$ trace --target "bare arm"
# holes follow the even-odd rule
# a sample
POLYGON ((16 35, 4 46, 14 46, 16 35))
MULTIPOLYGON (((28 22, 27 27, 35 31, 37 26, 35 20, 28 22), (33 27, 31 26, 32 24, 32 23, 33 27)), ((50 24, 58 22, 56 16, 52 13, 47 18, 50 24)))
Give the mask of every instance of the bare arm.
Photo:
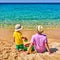
POLYGON ((22 37, 22 39, 27 40, 29 40, 25 37, 22 37))
POLYGON ((48 50, 49 54, 51 53, 50 50, 48 43, 46 41, 45 45, 47 50, 48 50))
POLYGON ((31 49, 33 45, 33 43, 30 43, 30 45, 28 49, 27 53, 31 53, 31 49))

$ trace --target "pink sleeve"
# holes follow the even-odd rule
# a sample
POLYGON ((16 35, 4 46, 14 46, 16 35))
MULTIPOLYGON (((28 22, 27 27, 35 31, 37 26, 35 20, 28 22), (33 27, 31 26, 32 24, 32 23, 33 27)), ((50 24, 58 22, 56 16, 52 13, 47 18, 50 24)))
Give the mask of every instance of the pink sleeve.
POLYGON ((34 36, 32 36, 31 41, 31 43, 34 43, 34 36))
POLYGON ((45 39, 45 43, 49 42, 48 41, 46 36, 45 39))

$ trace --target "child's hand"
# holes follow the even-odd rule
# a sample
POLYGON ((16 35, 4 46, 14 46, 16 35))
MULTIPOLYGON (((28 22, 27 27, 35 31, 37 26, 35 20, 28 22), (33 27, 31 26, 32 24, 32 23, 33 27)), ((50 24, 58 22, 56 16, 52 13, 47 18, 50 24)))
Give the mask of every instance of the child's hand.
POLYGON ((29 40, 25 37, 22 37, 23 40, 29 40))
POLYGON ((24 41, 25 42, 29 41, 28 40, 25 36, 24 41))
POLYGON ((25 37, 24 38, 25 40, 29 40, 25 37))
POLYGON ((29 40, 25 37, 22 37, 22 39, 25 43, 26 42, 29 40))

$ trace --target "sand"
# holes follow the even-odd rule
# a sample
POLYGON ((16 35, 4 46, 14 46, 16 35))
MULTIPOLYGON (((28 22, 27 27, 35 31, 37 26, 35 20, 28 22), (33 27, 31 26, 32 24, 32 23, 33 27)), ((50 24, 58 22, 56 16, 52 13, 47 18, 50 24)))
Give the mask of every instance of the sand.
MULTIPOLYGON (((49 55, 49 53, 48 52, 42 53, 32 53, 28 55, 26 55, 23 53, 22 52, 18 53, 17 52, 15 48, 15 43, 13 41, 13 37, 12 39, 13 33, 14 30, 12 29, 0 29, 0 60, 60 60, 60 29, 54 30, 46 30, 43 32, 47 35, 50 48, 51 48, 51 50, 53 53, 49 55)), ((27 37, 29 41, 30 41, 30 40, 32 36, 32 35, 36 33, 36 31, 32 30, 23 30, 21 31, 23 35, 23 36, 27 37)))

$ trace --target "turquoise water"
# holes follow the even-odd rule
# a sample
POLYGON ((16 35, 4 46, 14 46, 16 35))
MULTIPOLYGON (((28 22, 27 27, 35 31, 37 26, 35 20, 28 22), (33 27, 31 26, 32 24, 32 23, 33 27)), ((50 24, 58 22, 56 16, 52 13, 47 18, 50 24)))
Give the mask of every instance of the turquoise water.
POLYGON ((58 26, 60 25, 59 21, 60 23, 60 4, 0 4, 0 26, 5 26, 6 23, 6 26, 9 25, 7 26, 14 25, 17 23, 19 23, 25 26, 28 26, 26 25, 30 26, 34 25, 33 26, 40 24, 47 26, 53 25, 52 26, 54 25, 55 27, 55 25, 58 26))

